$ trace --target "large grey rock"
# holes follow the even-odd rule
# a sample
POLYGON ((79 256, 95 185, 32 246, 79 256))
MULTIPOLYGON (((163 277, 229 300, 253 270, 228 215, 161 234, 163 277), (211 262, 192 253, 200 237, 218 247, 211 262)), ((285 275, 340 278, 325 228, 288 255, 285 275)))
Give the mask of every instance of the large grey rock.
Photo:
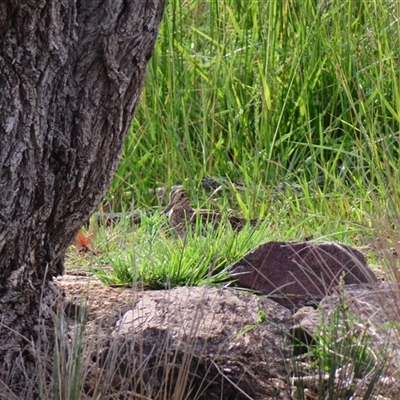
POLYGON ((285 393, 287 371, 284 360, 284 345, 285 335, 292 324, 290 311, 272 301, 236 291, 201 287, 178 288, 167 291, 145 292, 134 308, 126 313, 119 321, 112 335, 108 351, 103 356, 105 369, 109 360, 118 360, 117 367, 112 369, 122 377, 132 375, 131 390, 135 390, 142 384, 141 394, 146 394, 147 398, 156 398, 160 391, 169 399, 229 399, 274 398, 279 394, 280 398, 288 398, 285 393), (134 371, 142 371, 140 376, 135 376, 134 371))
POLYGON ((368 266, 362 253, 351 247, 334 243, 321 243, 315 244, 308 242, 270 242, 261 245, 246 255, 232 266, 230 275, 236 279, 239 286, 253 289, 265 294, 283 306, 296 309, 310 303, 316 303, 329 293, 331 289, 339 284, 342 276, 344 284, 375 283, 377 278, 368 266))

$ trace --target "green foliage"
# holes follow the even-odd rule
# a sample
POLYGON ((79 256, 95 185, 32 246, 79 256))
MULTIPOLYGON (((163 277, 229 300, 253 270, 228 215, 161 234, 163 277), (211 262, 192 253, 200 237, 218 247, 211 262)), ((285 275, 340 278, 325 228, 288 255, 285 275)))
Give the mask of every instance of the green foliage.
POLYGON ((165 218, 158 215, 151 217, 142 216, 142 225, 128 234, 124 225, 113 229, 114 235, 119 229, 121 234, 112 239, 106 239, 107 245, 103 247, 100 243, 104 240, 100 237, 110 231, 101 232, 97 241, 99 258, 92 260, 92 272, 101 280, 108 285, 121 286, 136 286, 155 289, 161 289, 179 286, 198 286, 206 283, 210 285, 223 284, 228 282, 227 267, 232 263, 263 241, 268 233, 268 229, 265 225, 257 232, 248 227, 238 234, 232 231, 230 227, 221 225, 215 233, 209 226, 203 226, 199 223, 192 235, 188 235, 185 241, 179 238, 174 237, 169 227, 165 225, 165 218))
MULTIPOLYGON (((242 180, 251 194, 278 182, 296 182, 306 189, 305 182, 314 180, 322 171, 333 189, 357 197, 362 208, 373 206, 368 192, 391 180, 398 183, 399 133, 400 109, 398 55, 400 26, 398 2, 387 0, 377 2, 345 0, 316 1, 312 0, 269 1, 249 0, 193 1, 171 0, 168 5, 156 47, 148 68, 145 90, 110 193, 110 200, 115 208, 134 200, 138 206, 155 204, 155 198, 147 189, 182 182, 192 189, 198 188, 201 177, 215 175, 228 177, 232 181, 242 180)), ((256 196, 251 212, 262 212, 263 199, 256 196)))
POLYGON ((349 244, 369 242, 366 238, 389 227, 398 232, 398 207, 400 180, 398 164, 399 154, 400 109, 398 55, 400 27, 398 3, 388 0, 378 2, 345 0, 308 0, 268 1, 250 0, 192 1, 170 0, 160 30, 159 39, 149 64, 144 92, 108 198, 113 210, 154 207, 164 203, 152 189, 161 186, 168 191, 171 185, 181 182, 191 193, 194 205, 214 207, 226 213, 228 208, 248 218, 264 218, 271 228, 269 234, 242 245, 243 236, 235 240, 231 234, 193 235, 186 244, 162 234, 165 230, 157 218, 131 233, 121 228, 119 240, 106 239, 101 262, 95 257, 96 272, 108 284, 123 285, 138 282, 154 288, 223 280, 222 272, 230 263, 261 242, 274 239, 283 240, 308 238, 334 240, 349 244), (203 176, 223 176, 230 182, 241 182, 241 189, 234 185, 218 199, 198 189, 203 176), (321 173, 325 178, 322 186, 315 183, 321 173), (243 248, 238 251, 236 242, 243 248))

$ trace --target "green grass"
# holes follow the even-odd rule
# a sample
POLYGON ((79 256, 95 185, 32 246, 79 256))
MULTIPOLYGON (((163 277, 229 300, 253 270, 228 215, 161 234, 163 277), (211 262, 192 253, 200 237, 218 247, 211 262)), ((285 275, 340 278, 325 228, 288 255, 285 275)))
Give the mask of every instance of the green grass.
MULTIPOLYGON (((122 158, 106 201, 113 210, 142 209, 156 210, 167 203, 167 195, 160 199, 153 190, 162 186, 167 194, 172 184, 182 184, 190 191, 194 205, 215 207, 225 212, 230 208, 236 214, 250 218, 266 218, 274 225, 273 238, 281 240, 310 237, 356 245, 364 245, 380 235, 393 239, 399 235, 398 208, 400 196, 399 152, 400 144, 399 44, 400 32, 400 5, 392 0, 370 1, 333 0, 327 1, 270 1, 250 0, 192 1, 170 0, 164 17, 154 53, 150 61, 141 102, 124 148, 122 158), (216 176, 227 178, 232 185, 217 202, 201 189, 201 177, 216 176), (314 183, 321 174, 326 179, 321 187, 314 183), (283 191, 275 190, 278 184, 284 187, 283 191)), ((157 253, 164 245, 150 239, 149 252, 157 253)), ((172 257, 166 244, 164 253, 172 257)), ((125 256, 125 264, 134 262, 125 256)), ((155 264, 165 265, 161 258, 155 264)), ((176 255, 178 265, 183 261, 176 255)))
MULTIPOLYGON (((160 215, 156 214, 150 217, 143 215, 141 225, 131 229, 123 222, 117 224, 111 229, 102 226, 97 232, 92 247, 96 250, 85 259, 86 269, 92 272, 105 284, 113 286, 138 286, 150 289, 166 289, 178 286, 198 286, 204 284, 223 286, 229 283, 227 272, 228 266, 269 237, 273 236, 270 225, 267 221, 261 222, 259 229, 253 230, 250 226, 246 227, 239 233, 232 231, 229 225, 222 224, 215 232, 211 227, 198 224, 195 230, 183 240, 175 235, 168 226, 166 218, 160 215)), ((72 248, 69 254, 69 266, 82 264, 82 258, 72 248)))
MULTIPOLYGON (((299 183, 303 187, 323 171, 331 190, 359 200, 368 211, 374 210, 374 204, 367 195, 389 179, 398 182, 399 132, 400 107, 398 57, 399 40, 398 3, 389 0, 376 2, 339 0, 325 1, 261 1, 257 0, 187 1, 170 0, 155 51, 148 68, 145 90, 108 199, 115 208, 134 200, 136 207, 156 205, 155 199, 147 189, 183 182, 192 190, 198 190, 201 177, 216 175, 243 182, 251 193, 282 181, 299 183)), ((262 211, 261 198, 249 205, 253 214, 262 211)))
MULTIPOLYGON (((335 241, 347 244, 367 242, 366 230, 368 229, 359 210, 355 211, 348 209, 349 217, 353 212, 352 220, 344 221, 339 218, 339 213, 344 213, 342 197, 330 197, 329 202, 318 196, 314 201, 312 193, 307 196, 288 190, 281 193, 271 191, 267 212, 255 229, 248 226, 238 233, 231 230, 229 223, 223 224, 215 231, 210 226, 198 224, 193 232, 184 240, 176 236, 169 226, 167 218, 156 210, 152 216, 142 215, 142 222, 140 226, 131 226, 128 220, 123 219, 112 227, 102 226, 92 227, 96 232, 92 247, 94 251, 83 254, 71 248, 67 260, 69 271, 84 269, 93 273, 107 285, 118 286, 136 286, 154 289, 163 289, 179 286, 197 286, 205 283, 222 286, 229 283, 227 272, 230 265, 262 243, 274 240, 299 240, 312 239, 318 241, 335 241), (317 206, 322 211, 307 215, 303 215, 302 208, 313 201, 318 202, 317 206), (331 209, 331 218, 326 218, 323 208, 331 209), (338 219, 332 218, 335 209, 338 213, 338 219)), ((228 214, 228 194, 216 197, 193 198, 193 206, 205 206, 204 202, 208 199, 208 206, 228 214)), ((232 201, 239 199, 234 215, 242 215, 239 204, 245 203, 245 194, 235 192, 232 201)))

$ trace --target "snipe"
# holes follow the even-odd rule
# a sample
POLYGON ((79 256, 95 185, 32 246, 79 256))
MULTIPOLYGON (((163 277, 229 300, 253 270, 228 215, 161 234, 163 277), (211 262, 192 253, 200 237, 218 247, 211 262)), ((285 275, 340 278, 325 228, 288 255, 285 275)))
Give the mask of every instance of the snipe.
MULTIPOLYGON (((223 214, 217 211, 202 209, 195 209, 190 206, 190 204, 188 192, 182 189, 178 189, 171 192, 169 204, 167 206, 164 211, 168 218, 171 226, 174 230, 181 238, 185 239, 188 229, 191 229, 193 233, 196 226, 196 222, 199 218, 202 223, 210 224, 215 230, 224 220, 223 214)), ((252 227, 257 224, 257 220, 248 220, 234 216, 227 216, 226 219, 230 224, 234 231, 239 231, 243 229, 248 221, 252 227)))

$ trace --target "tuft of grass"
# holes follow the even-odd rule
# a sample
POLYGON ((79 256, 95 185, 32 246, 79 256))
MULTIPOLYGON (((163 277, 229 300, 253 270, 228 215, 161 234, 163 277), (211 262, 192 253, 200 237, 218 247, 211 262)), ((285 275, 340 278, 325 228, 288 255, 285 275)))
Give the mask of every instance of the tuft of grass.
POLYGON ((380 387, 380 378, 384 375, 388 368, 390 356, 382 349, 382 354, 376 353, 377 347, 373 345, 373 339, 376 334, 370 327, 358 322, 356 317, 352 314, 342 299, 331 312, 329 316, 322 312, 322 319, 314 332, 310 332, 307 347, 302 342, 300 346, 297 338, 294 342, 294 350, 300 350, 300 354, 294 355, 293 360, 294 377, 292 380, 296 387, 296 398, 305 399, 312 395, 317 398, 336 400, 356 396, 363 396, 363 398, 374 398, 380 387))
POLYGON ((227 267, 232 263, 263 241, 268 235, 268 226, 261 224, 260 229, 255 231, 248 226, 238 234, 231 229, 228 223, 222 225, 215 231, 209 226, 203 226, 199 223, 196 227, 196 232, 189 233, 185 241, 178 237, 165 225, 166 219, 158 214, 151 217, 142 216, 142 225, 130 233, 109 244, 105 253, 98 247, 99 256, 91 268, 92 272, 103 282, 108 285, 119 286, 138 286, 155 289, 167 289, 178 286, 222 285, 228 283, 227 267))
MULTIPOLYGON (((84 382, 82 378, 87 371, 88 367, 83 355, 84 347, 84 338, 85 328, 87 321, 87 312, 86 303, 83 298, 75 311, 71 309, 71 304, 66 311, 75 321, 75 326, 72 333, 73 339, 71 343, 66 342, 67 332, 67 325, 64 316, 60 310, 56 323, 56 345, 53 355, 52 372, 52 386, 51 391, 55 399, 65 399, 76 400, 80 400, 84 382)), ((41 398, 52 397, 51 394, 44 395, 43 393, 41 398)))

